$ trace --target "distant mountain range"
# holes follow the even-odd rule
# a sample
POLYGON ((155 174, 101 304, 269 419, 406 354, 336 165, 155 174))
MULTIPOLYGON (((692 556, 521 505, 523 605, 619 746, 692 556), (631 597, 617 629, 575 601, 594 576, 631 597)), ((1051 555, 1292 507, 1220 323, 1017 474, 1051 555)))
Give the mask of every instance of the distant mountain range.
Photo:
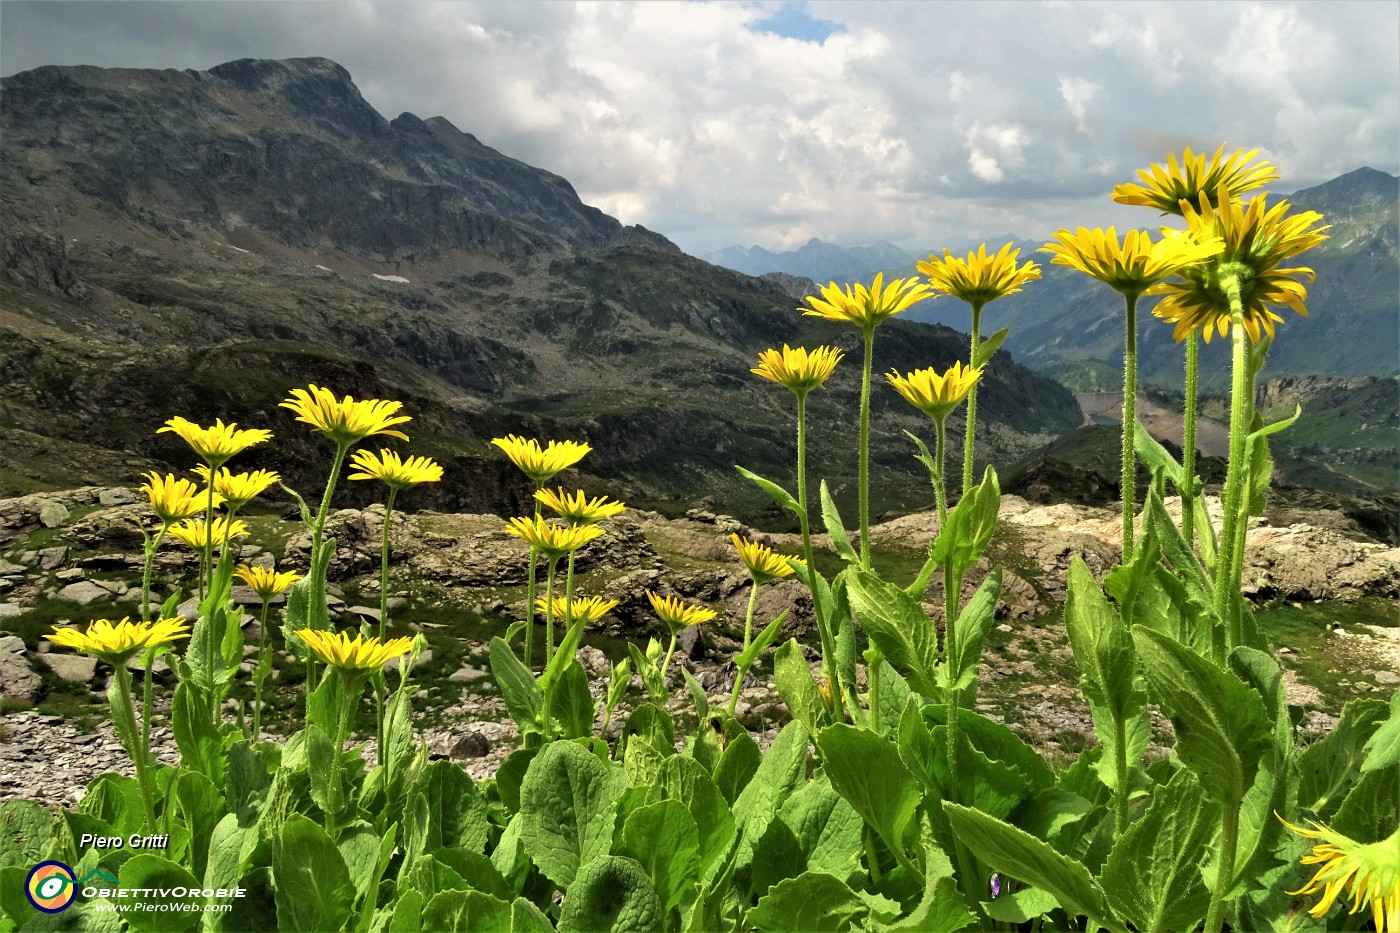
MULTIPOLYGON (((761 281, 690 257, 656 233, 626 225, 581 202, 568 181, 500 154, 440 117, 385 119, 366 103, 345 69, 326 59, 232 62, 204 71, 44 67, 0 81, 0 450, 0 495, 76 484, 135 482, 141 469, 189 465, 189 451, 154 429, 174 414, 207 423, 216 417, 273 427, 278 441, 247 457, 312 490, 323 480, 326 447, 276 406, 290 388, 314 382, 356 395, 404 399, 415 450, 446 461, 445 481, 414 492, 417 506, 485 512, 528 508, 530 490, 488 441, 505 433, 588 440, 596 450, 582 465, 592 489, 673 513, 704 501, 731 514, 774 517, 767 498, 734 475, 734 463, 790 483, 794 448, 791 396, 749 373, 761 349, 785 343, 834 342, 859 358, 858 332, 798 315, 788 280, 761 281)), ((1080 423, 1080 412, 1068 390, 1005 357, 982 393, 979 452, 1007 463, 1080 423)), ((929 486, 903 430, 929 435, 928 420, 881 387, 873 401, 879 512, 928 506, 929 486)), ((860 368, 848 360, 811 403, 812 475, 826 476, 844 503, 855 494, 852 431, 860 368)), ((881 369, 948 365, 963 352, 964 337, 945 328, 895 320, 880 330, 875 363, 881 369)), ((375 495, 358 482, 344 490, 348 502, 375 495)))
MULTIPOLYGON (((1400 178, 1369 168, 1361 168, 1322 184, 1287 196, 1298 209, 1318 210, 1332 226, 1331 239, 1298 259, 1317 273, 1317 282, 1309 288, 1309 319, 1286 311, 1265 372, 1275 377, 1321 374, 1340 376, 1391 376, 1400 368, 1400 178)), ((1027 285, 1020 295, 992 303, 984 313, 984 329, 1011 328, 1005 347, 1023 361, 1083 389, 1110 387, 1121 380, 1122 300, 1115 292, 1071 269, 1050 265, 1039 241, 1021 241, 1021 262, 1031 258, 1042 264, 1042 280, 1027 285)), ((809 277, 816 282, 868 280, 878 270, 890 275, 911 274, 916 258, 887 244, 850 249, 815 240, 796 251, 774 254, 757 247, 723 250, 710 256, 712 261, 753 274, 777 271, 809 277)), ((1140 314, 1143 380, 1167 386, 1180 386, 1181 356, 1172 346, 1169 327, 1154 324, 1150 314, 1140 314)), ((909 317, 962 330, 969 326, 966 306, 952 299, 916 304, 909 317)), ((1219 342, 1203 350, 1203 380, 1216 389, 1228 385, 1228 350, 1219 342)), ((997 249, 1011 238, 989 239, 988 249, 997 249)), ((972 247, 949 247, 964 255, 972 247)))

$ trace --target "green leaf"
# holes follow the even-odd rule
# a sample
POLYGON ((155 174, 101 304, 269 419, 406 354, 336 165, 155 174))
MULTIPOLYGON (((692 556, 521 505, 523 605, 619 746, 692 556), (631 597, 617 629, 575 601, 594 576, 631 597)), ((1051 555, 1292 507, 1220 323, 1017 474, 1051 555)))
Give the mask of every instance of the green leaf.
POLYGON ((939 669, 938 682, 945 690, 964 691, 976 683, 986 637, 995 619, 995 609, 1002 582, 1001 567, 992 570, 959 614, 956 623, 955 651, 939 669))
POLYGON ((1237 647, 1229 657, 1230 668, 1262 698, 1266 716, 1273 720, 1272 742, 1261 757, 1256 774, 1241 803, 1232 897, 1251 888, 1278 862, 1275 854, 1285 830, 1275 814, 1296 810, 1296 760, 1292 744, 1293 726, 1280 666, 1272 655, 1250 647, 1237 647))
POLYGON ((805 781, 808 757, 809 734, 799 722, 790 721, 782 730, 760 762, 756 771, 733 804, 732 812, 746 848, 756 843, 776 814, 780 805, 805 781))
POLYGON ((380 835, 365 821, 357 821, 340 832, 336 844, 354 887, 356 903, 363 898, 371 885, 377 883, 376 870, 380 848, 380 835))
MULTIPOLYGON (((1368 735, 1375 740, 1377 727, 1386 720, 1387 706, 1382 700, 1367 698, 1353 698, 1343 707, 1339 721, 1330 731, 1307 746, 1298 758, 1299 783, 1298 792, 1298 806, 1320 822, 1327 822, 1339 808, 1344 798, 1361 773, 1366 753, 1364 747, 1368 735)), ((1392 710, 1391 717, 1396 723, 1396 741, 1400 743, 1400 716, 1392 710)), ((1400 693, 1391 702, 1400 705, 1400 693)))
POLYGON ((170 889, 174 888, 199 889, 198 881, 187 869, 165 858, 144 852, 133 856, 122 864, 120 871, 121 890, 129 892, 128 896, 115 899, 118 908, 129 929, 143 933, 168 933, 192 929, 198 922, 200 914, 194 911, 162 910, 157 906, 172 903, 175 899, 154 892, 151 896, 141 895, 140 889, 170 889))
POLYGON ((940 531, 930 552, 931 559, 940 566, 951 563, 955 577, 959 577, 979 559, 988 544, 995 529, 1000 505, 1000 490, 995 470, 988 466, 981 483, 970 490, 949 514, 947 526, 940 531))
POLYGON ((943 466, 935 458, 924 441, 912 432, 906 430, 902 432, 916 445, 919 451, 914 458, 928 469, 931 481, 936 486, 942 480, 943 466))
POLYGON ((1332 822, 1331 828, 1361 843, 1378 842, 1392 834, 1400 823, 1400 803, 1397 799, 1396 788, 1400 786, 1400 764, 1392 764, 1379 769, 1364 772, 1344 800, 1332 822))
POLYGON ((704 689, 686 667, 681 665, 680 669, 687 686, 691 693, 696 709, 698 719, 703 721, 709 717, 709 701, 704 689))
POLYGON ((878 709, 874 711, 877 731, 886 736, 894 736, 899 728, 901 718, 907 707, 911 697, 915 697, 915 704, 922 702, 910 689, 907 681, 886 661, 881 659, 878 668, 879 686, 878 709))
POLYGON ((642 866, 651 879, 664 914, 687 901, 699 880, 700 866, 700 842, 697 824, 683 803, 677 800, 663 800, 639 808, 628 816, 623 832, 620 854, 632 857, 642 866))
POLYGON ((1127 928, 1114 913, 1104 892, 1083 864, 1058 852, 1047 843, 989 815, 944 801, 943 807, 955 832, 979 859, 999 872, 1040 888, 1051 894, 1071 916, 1087 916, 1091 922, 1116 933, 1126 933, 1127 928))
POLYGON ((861 864, 861 837, 864 821, 847 800, 838 794, 825 773, 820 771, 813 779, 807 782, 781 805, 777 820, 788 827, 802 856, 802 862, 792 874, 804 868, 828 872, 845 881, 851 882, 864 871, 861 864))
MULTIPOLYGON (((402 920, 411 925, 405 928, 416 933, 419 929, 436 933, 552 933, 553 928, 544 915, 532 904, 520 897, 511 902, 479 891, 449 890, 436 894, 423 908, 420 894, 409 892, 418 900, 411 902, 402 920), (419 911, 421 911, 421 926, 412 925, 419 911)), ((400 917, 397 908, 387 933, 395 933, 400 917)))
POLYGON ((973 368, 983 367, 997 351, 1009 333, 1009 328, 1002 328, 993 334, 980 344, 976 351, 974 359, 971 364, 973 368))
POLYGON ((571 625, 563 636, 550 661, 538 679, 537 685, 541 692, 547 693, 555 688, 569 665, 576 663, 577 648, 581 638, 583 627, 583 620, 578 620, 571 625))
POLYGON ((189 867, 196 876, 202 876, 205 871, 210 838, 215 826, 225 813, 224 797, 208 778, 198 772, 182 771, 176 776, 174 800, 184 822, 191 834, 191 851, 188 858, 189 867))
POLYGON ((1391 696, 1389 716, 1365 744, 1367 756, 1361 767, 1361 772, 1373 772, 1400 763, 1400 693, 1396 693, 1391 696))
POLYGON ((837 724, 824 729, 817 738, 824 770, 836 790, 880 835, 885 842, 903 861, 916 831, 915 817, 922 795, 914 777, 902 762, 895 744, 872 732, 843 724, 837 724))
POLYGON ((1028 887, 1013 893, 1006 894, 992 901, 984 901, 983 906, 989 918, 1006 923, 1025 923, 1052 911, 1059 905, 1054 896, 1038 888, 1028 887))
POLYGON ((742 467, 736 465, 735 469, 743 476, 756 484, 778 504, 800 518, 805 519, 806 511, 803 505, 797 502, 795 498, 780 486, 742 467))
POLYGON ((732 806, 746 787, 750 783, 762 760, 763 756, 754 740, 746 733, 741 733, 732 739, 722 753, 713 773, 713 780, 727 802, 732 806))
POLYGON ((840 514, 824 480, 820 483, 820 499, 823 522, 837 552, 847 563, 856 563, 859 559, 846 534, 840 514))
POLYGON ((554 883, 566 889, 573 885, 580 868, 607 854, 612 844, 616 800, 623 790, 621 779, 591 752, 574 742, 555 742, 544 747, 530 764, 521 788, 521 840, 537 866, 554 883))
POLYGON ((1220 820, 1220 806, 1207 798, 1191 771, 1180 770, 1168 784, 1155 788, 1145 815, 1130 826, 1115 843, 1100 878, 1112 906, 1142 931, 1194 930, 1208 910, 1210 895, 1201 871, 1213 845, 1220 820))
POLYGON ((842 880, 826 872, 810 871, 775 884, 746 917, 755 929, 769 933, 840 931, 852 929, 870 910, 858 895, 842 880))
POLYGON ((281 835, 273 844, 272 870, 275 883, 278 926, 279 930, 310 931, 339 930, 349 921, 355 894, 346 866, 335 844, 320 826, 303 816, 295 814, 283 824, 281 835))
POLYGON ((907 594, 900 588, 886 582, 873 572, 859 567, 854 567, 847 570, 847 588, 852 607, 861 621, 861 626, 888 662, 908 680, 910 687, 926 697, 939 696, 935 667, 938 657, 937 637, 933 622, 925 615, 918 599, 907 594))
POLYGON ((489 662, 493 677, 500 688, 509 713, 523 735, 532 732, 540 732, 542 728, 543 693, 530 670, 516 655, 505 640, 495 637, 490 642, 489 662))
MULTIPOLYGON (((423 794, 427 803, 426 815, 428 822, 422 829, 427 851, 443 848, 463 848, 472 852, 484 851, 489 832, 489 820, 486 803, 468 774, 455 762, 446 759, 430 762, 416 784, 416 791, 423 794)), ((409 821, 411 826, 420 815, 409 821)))
POLYGON ((176 690, 172 700, 171 719, 172 729, 183 767, 201 772, 217 786, 223 786, 227 761, 223 737, 210 721, 207 709, 201 707, 193 693, 182 684, 176 690))
POLYGON ((513 814, 520 809, 520 789, 529 765, 541 749, 537 748, 521 748, 508 755, 498 768, 495 780, 497 791, 508 812, 513 814))
POLYGON ((777 650, 774 659, 774 683, 779 694, 787 705, 792 714, 811 734, 815 734, 827 720, 827 708, 796 639, 791 639, 777 650))
POLYGON ((707 871, 715 861, 728 851, 736 837, 736 825, 730 808, 719 788, 699 762, 683 756, 673 756, 665 760, 661 778, 661 788, 666 798, 679 801, 686 807, 697 828, 701 871, 707 871))
POLYGON ((898 922, 884 927, 884 933, 929 933, 934 930, 943 933, 954 933, 977 921, 977 917, 969 911, 954 879, 951 862, 935 840, 930 821, 925 817, 921 834, 925 860, 923 897, 910 913, 898 922))
POLYGON ((587 675, 579 663, 571 659, 570 663, 566 666, 554 691, 551 714, 558 723, 565 738, 580 738, 592 735, 594 722, 597 712, 597 705, 590 692, 587 675))
POLYGON ((665 681, 656 664, 649 660, 635 644, 629 641, 628 646, 633 666, 641 678, 644 686, 652 699, 655 703, 664 704, 669 698, 669 691, 666 686, 665 681))
POLYGON ((606 711, 610 712, 615 709, 625 694, 631 679, 631 658, 611 663, 609 675, 609 682, 606 703, 606 711))
POLYGON ((1208 795, 1226 806, 1237 806, 1253 780, 1261 756, 1273 739, 1259 694, 1232 672, 1224 671, 1176 641, 1139 625, 1133 628, 1132 635, 1149 683, 1172 713, 1170 717, 1176 732, 1176 752, 1183 764, 1195 771, 1208 795))
POLYGON ((562 907, 559 925, 559 933, 651 933, 662 928, 665 912, 651 881, 642 865, 630 858, 606 855, 581 867, 575 882, 569 885, 562 907))
POLYGON ((24 866, 26 870, 42 859, 49 846, 56 827, 55 817, 47 808, 31 801, 15 798, 0 803, 0 867, 15 866, 24 866))
POLYGON ((1178 578, 1187 586, 1187 591, 1205 605, 1212 605, 1214 598, 1214 586, 1192 547, 1185 541, 1180 532, 1167 514, 1160 495, 1155 489, 1149 492, 1146 509, 1153 526, 1157 531, 1163 554, 1177 572, 1178 578))
POLYGON ((749 647, 736 657, 735 662, 741 675, 749 669, 761 653, 770 646, 790 611, 785 609, 778 617, 773 620, 754 638, 749 647))

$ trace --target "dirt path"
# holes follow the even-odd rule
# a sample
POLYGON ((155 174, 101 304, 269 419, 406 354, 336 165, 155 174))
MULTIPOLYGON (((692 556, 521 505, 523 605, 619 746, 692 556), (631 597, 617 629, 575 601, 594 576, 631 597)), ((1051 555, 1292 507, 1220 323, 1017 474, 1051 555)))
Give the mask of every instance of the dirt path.
MULTIPOLYGON (((1138 397, 1136 404, 1137 417, 1152 436, 1160 441, 1170 441, 1176 445, 1181 446, 1184 428, 1182 412, 1168 409, 1148 399, 1138 397)), ((1076 396, 1087 425, 1095 418, 1110 419, 1121 424, 1123 399, 1123 393, 1077 393, 1076 396)), ((1228 455, 1229 433, 1227 427, 1216 422, 1198 418, 1196 444, 1198 451, 1207 456, 1224 457, 1228 455)))

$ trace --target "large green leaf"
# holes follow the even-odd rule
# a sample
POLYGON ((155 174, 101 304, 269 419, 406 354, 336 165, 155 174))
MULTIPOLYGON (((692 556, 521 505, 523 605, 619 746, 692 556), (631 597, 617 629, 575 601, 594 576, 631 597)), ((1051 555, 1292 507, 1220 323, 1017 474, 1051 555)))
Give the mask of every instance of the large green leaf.
POLYGON ((859 559, 845 531, 844 524, 825 480, 820 482, 819 495, 823 522, 838 554, 849 563, 855 564, 859 559))
POLYGON ((1391 696, 1389 716, 1366 743, 1367 756, 1361 767, 1362 772, 1370 772, 1400 763, 1400 693, 1396 693, 1391 696))
POLYGON ((954 933, 977 921, 976 915, 970 912, 954 878, 951 862, 936 841, 930 821, 926 815, 921 834, 925 865, 924 891, 917 905, 905 916, 898 921, 883 928, 884 933, 954 933))
POLYGON ((572 660, 564 669, 554 690, 551 707, 553 717, 565 738, 581 738, 592 735, 594 722, 597 714, 597 703, 590 693, 587 674, 576 660, 572 660))
MULTIPOLYGON (((508 902, 479 891, 450 890, 441 892, 432 897, 422 909, 420 930, 435 933, 551 933, 552 927, 545 916, 529 902, 522 899, 508 902)), ((395 929, 391 924, 390 933, 395 929)))
POLYGON ((1092 923, 1116 933, 1126 933, 1127 928, 1112 909, 1105 893, 1083 864, 1058 852, 1047 843, 989 815, 944 801, 943 807, 956 833, 978 858, 999 872, 1040 888, 1050 893, 1071 916, 1087 916, 1092 923))
POLYGON ((193 691, 183 688, 183 684, 176 689, 172 700, 171 717, 172 730, 183 767, 198 771, 207 777, 217 786, 223 786, 226 766, 224 738, 211 722, 207 710, 201 707, 193 691))
POLYGON ((669 799, 640 807, 629 815, 623 830, 620 854, 631 857, 641 865, 650 877, 664 913, 686 902, 691 898, 700 873, 700 844, 697 824, 683 803, 669 799))
POLYGON ((849 883, 862 872, 860 843, 864 821, 847 800, 836 792, 825 772, 819 772, 814 778, 803 785, 783 803, 778 812, 778 820, 789 829, 803 860, 797 871, 805 869, 828 872, 849 883))
POLYGON ((755 775, 763 758, 762 754, 754 740, 744 731, 731 739, 723 751, 714 769, 713 780, 728 804, 732 807, 755 775))
POLYGON ((225 803, 223 795, 213 783, 202 774, 190 771, 180 771, 177 776, 174 785, 174 802, 186 826, 191 834, 191 849, 188 859, 188 865, 197 877, 202 877, 205 871, 209 845, 213 829, 225 813, 225 803))
POLYGON ((922 795, 914 776, 901 760, 895 744, 873 732, 838 723, 825 729, 817 737, 824 770, 836 791, 878 832, 885 842, 903 861, 917 831, 916 814, 922 795))
POLYGON ((804 505, 797 502, 795 498, 780 486, 742 467, 736 465, 735 469, 743 476, 756 484, 778 504, 801 518, 806 518, 806 511, 804 505))
POLYGON ((933 622, 926 616, 918 599, 882 579, 872 571, 857 567, 848 569, 846 576, 849 599, 862 627, 890 664, 908 680, 910 687, 926 697, 938 696, 936 669, 938 657, 937 635, 933 622))
POLYGON ((753 776, 733 804, 732 811, 745 848, 751 847, 761 837, 780 806, 806 780, 809 734, 799 722, 791 721, 782 730, 760 762, 753 776))
POLYGON ((815 734, 827 721, 828 711, 796 639, 791 639, 777 650, 774 657, 774 685, 795 719, 802 723, 809 733, 815 734))
POLYGON ((1139 625, 1134 627, 1132 635, 1149 683, 1171 712, 1171 720, 1176 732, 1176 752, 1183 764, 1195 771, 1206 794, 1226 806, 1237 806, 1254 779, 1261 755, 1272 743, 1272 735, 1260 695, 1234 673, 1226 671, 1172 639, 1139 625))
POLYGON ((1180 770, 1167 785, 1157 786, 1144 816, 1132 825, 1117 839, 1100 878, 1112 906, 1139 930, 1152 933, 1194 929, 1206 914, 1211 896, 1201 872, 1219 827, 1220 806, 1207 798, 1191 771, 1180 770))
POLYGON ((1230 668, 1261 697, 1267 717, 1272 719, 1272 742, 1261 757, 1256 774, 1241 804, 1232 896, 1250 889, 1277 863, 1276 852, 1279 841, 1285 830, 1276 814, 1296 811, 1297 765, 1292 743, 1293 725, 1280 666, 1274 656, 1253 648, 1239 646, 1229 656, 1230 668))
POLYGON ((949 514, 947 524, 940 532, 931 549, 930 556, 935 563, 945 566, 951 565, 955 577, 961 579, 966 570, 978 560, 989 543, 997 521, 1000 503, 1000 491, 996 471, 988 465, 981 483, 969 490, 949 514))
POLYGON ((1377 842, 1391 835, 1400 823, 1400 802, 1397 798, 1396 788, 1400 786, 1400 764, 1392 764, 1381 768, 1364 772, 1343 801, 1332 823, 1333 830, 1361 843, 1377 842))
POLYGON ((747 920, 756 930, 773 933, 840 931, 853 929, 870 910, 863 901, 842 879, 825 872, 809 871, 774 885, 747 916, 747 920))
POLYGON ((570 888, 580 868, 607 854, 612 844, 616 800, 623 790, 622 780, 591 752, 574 742, 563 741, 546 745, 530 764, 521 788, 521 839, 534 862, 547 877, 561 887, 570 888))
POLYGON ((957 617, 953 650, 938 670, 938 682, 945 690, 964 691, 976 683, 982 657, 983 645, 995 619, 995 609, 1002 583, 1001 567, 992 570, 957 617))
POLYGON ((509 713, 522 733, 537 732, 543 728, 542 717, 543 693, 530 670, 516 655, 504 639, 497 637, 491 640, 489 661, 493 677, 500 688, 509 713))
POLYGON ((25 866, 26 870, 35 863, 43 859, 54 833, 56 826, 54 815, 46 808, 34 802, 20 799, 9 799, 0 804, 0 867, 13 866, 25 866))
POLYGON ((1167 514, 1161 497, 1154 488, 1149 492, 1146 511, 1154 529, 1158 532, 1158 538, 1163 553, 1187 588, 1188 592, 1208 606, 1214 603, 1214 586, 1193 547, 1186 542, 1180 531, 1167 514))
POLYGON ((172 897, 155 894, 148 896, 138 893, 145 889, 198 889, 199 885, 195 877, 184 867, 163 857, 141 852, 125 861, 120 868, 121 891, 130 893, 116 899, 117 907, 130 930, 146 933, 170 933, 192 929, 199 922, 199 912, 159 909, 165 905, 177 903, 172 897))
POLYGON ((719 788, 699 762, 684 756, 673 756, 666 759, 662 772, 661 788, 666 798, 679 801, 686 807, 696 826, 701 869, 706 871, 731 848, 736 836, 736 825, 730 808, 719 788))
POLYGON ((335 844, 320 826, 303 816, 295 814, 283 824, 280 838, 273 843, 272 869, 276 890, 278 930, 321 931, 341 929, 351 917, 355 891, 344 862, 335 844))
POLYGON ((643 866, 631 858, 607 855, 581 866, 576 880, 569 885, 562 907, 558 930, 562 933, 653 933, 662 928, 665 912, 651 880, 643 866))
MULTIPOLYGON (((1340 806, 1346 794, 1359 776, 1365 756, 1364 744, 1367 739, 1387 717, 1387 705, 1381 700, 1368 697, 1352 699, 1343 707, 1339 721, 1330 731, 1307 746, 1298 759, 1299 782, 1298 801, 1301 808, 1321 823, 1328 821, 1340 806)), ((1400 733, 1400 716, 1396 716, 1397 733, 1400 733)))

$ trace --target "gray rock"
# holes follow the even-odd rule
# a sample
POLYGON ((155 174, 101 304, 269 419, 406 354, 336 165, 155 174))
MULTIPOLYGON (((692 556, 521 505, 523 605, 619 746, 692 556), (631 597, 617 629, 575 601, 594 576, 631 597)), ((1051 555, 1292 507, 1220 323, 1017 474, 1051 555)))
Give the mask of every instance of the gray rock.
POLYGON ((0 636, 0 652, 21 655, 25 654, 27 650, 23 640, 16 635, 7 635, 0 636))
POLYGON ((0 698, 9 699, 17 699, 32 703, 40 697, 43 691, 42 681, 38 675, 33 671, 25 658, 7 652, 0 654, 0 698))
POLYGON ((98 495, 99 504, 106 507, 131 504, 137 501, 135 494, 129 489, 122 487, 114 487, 101 490, 98 495))
MULTIPOLYGON (((416 670, 432 660, 433 654, 432 649, 426 649, 418 656, 412 668, 416 670)), ((402 658, 394 658, 386 663, 386 668, 397 671, 402 658)))
POLYGON ((48 654, 43 656, 43 662, 60 678, 71 683, 80 684, 90 683, 95 675, 97 660, 84 655, 68 654, 48 654))
POLYGON ((380 613, 378 609, 364 606, 351 606, 344 611, 350 614, 356 615, 371 621, 379 621, 380 613))
POLYGON ((678 635, 678 644, 682 656, 692 661, 703 661, 707 655, 707 650, 699 625, 684 627, 678 635))
POLYGON ((1400 685, 1400 672, 1388 671, 1376 671, 1374 674, 1374 679, 1378 685, 1400 685))
POLYGON ((11 575, 24 573, 27 569, 24 565, 13 563, 4 559, 0 559, 0 575, 11 575))
POLYGON ((60 526, 68 520, 70 514, 68 508, 61 503, 50 501, 42 506, 39 513, 39 520, 43 526, 51 528, 60 526))
POLYGON ((13 618, 19 616, 24 611, 23 607, 18 604, 12 603, 0 603, 0 619, 13 618))
POLYGON ((468 731, 455 741, 450 752, 452 758, 478 758, 486 756, 490 751, 490 744, 484 735, 476 731, 468 731))
POLYGON ((63 564, 67 558, 68 550, 67 546, 53 546, 39 550, 36 555, 41 569, 49 571, 55 570, 63 564))
POLYGON ((58 598, 74 602, 80 605, 87 605, 97 600, 110 598, 111 592, 106 588, 91 581, 83 580, 65 586, 58 592, 58 598))
POLYGON ((486 672, 472 665, 465 665, 447 677, 449 683, 462 684, 472 683, 490 677, 486 672))

